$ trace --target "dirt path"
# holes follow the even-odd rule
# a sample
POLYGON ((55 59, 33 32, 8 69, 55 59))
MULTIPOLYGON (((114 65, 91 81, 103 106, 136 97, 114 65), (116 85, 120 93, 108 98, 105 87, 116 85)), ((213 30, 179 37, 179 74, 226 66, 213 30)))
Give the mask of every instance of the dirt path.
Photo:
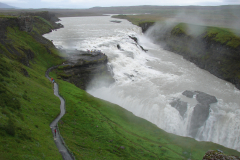
MULTIPOLYGON (((59 94, 58 88, 58 84, 56 83, 54 83, 54 95, 58 97, 59 97, 60 101, 61 101, 60 108, 60 114, 56 117, 58 118, 54 119, 50 125, 50 129, 51 128, 55 143, 58 148, 59 152, 61 153, 64 160, 72 160, 76 159, 74 157, 69 151, 66 146, 64 141, 61 136, 57 125, 58 121, 62 118, 65 113, 65 101, 59 94), (56 136, 55 133, 55 128, 56 130, 56 136)), ((58 67, 59 66, 56 66, 49 68, 46 72, 45 76, 51 81, 51 80, 48 74, 53 69, 58 67)))

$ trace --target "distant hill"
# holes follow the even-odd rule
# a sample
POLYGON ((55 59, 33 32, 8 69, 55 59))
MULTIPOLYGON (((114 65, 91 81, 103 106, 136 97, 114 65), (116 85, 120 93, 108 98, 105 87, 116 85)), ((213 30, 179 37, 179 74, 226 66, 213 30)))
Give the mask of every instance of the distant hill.
POLYGON ((0 9, 3 8, 7 8, 5 9, 10 8, 16 8, 16 7, 11 6, 4 3, 1 3, 0 1, 0 9))

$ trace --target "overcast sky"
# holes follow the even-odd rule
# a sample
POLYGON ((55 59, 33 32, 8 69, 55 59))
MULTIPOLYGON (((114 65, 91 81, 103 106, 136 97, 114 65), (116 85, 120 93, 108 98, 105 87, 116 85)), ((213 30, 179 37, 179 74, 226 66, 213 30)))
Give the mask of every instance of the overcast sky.
POLYGON ((9 5, 21 8, 88 8, 98 6, 104 7, 115 6, 123 6, 144 5, 159 5, 163 6, 168 5, 177 5, 181 6, 188 5, 207 5, 205 6, 214 5, 236 5, 236 4, 240 5, 240 0, 0 0, 0 2, 5 3, 9 5))

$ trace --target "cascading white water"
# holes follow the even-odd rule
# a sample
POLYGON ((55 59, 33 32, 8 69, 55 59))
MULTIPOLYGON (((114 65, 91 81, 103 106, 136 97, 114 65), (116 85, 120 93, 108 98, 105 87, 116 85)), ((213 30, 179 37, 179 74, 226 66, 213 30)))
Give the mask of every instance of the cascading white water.
POLYGON ((186 90, 201 91, 216 96, 218 103, 211 105, 209 117, 204 125, 198 131, 197 140, 211 141, 240 151, 240 91, 236 89, 233 85, 226 82, 197 67, 193 64, 185 60, 180 56, 164 50, 160 47, 151 42, 151 40, 144 36, 139 28, 124 20, 120 23, 112 23, 110 17, 81 17, 77 18, 62 18, 62 23, 65 27, 59 30, 44 36, 53 41, 55 45, 60 45, 64 48, 71 48, 84 50, 91 49, 96 49, 101 50, 108 56, 109 64, 116 82, 109 87, 93 86, 89 86, 87 91, 94 96, 98 97, 117 104, 138 116, 146 119, 168 132, 183 136, 189 136, 188 131, 193 109, 197 103, 196 99, 191 99, 184 96, 181 93, 186 90), (169 104, 173 98, 180 98, 188 103, 188 108, 183 118, 178 111, 169 104), (149 51, 145 53, 128 35, 138 37, 139 43, 149 51), (117 44, 121 45, 121 50, 117 49, 117 44))

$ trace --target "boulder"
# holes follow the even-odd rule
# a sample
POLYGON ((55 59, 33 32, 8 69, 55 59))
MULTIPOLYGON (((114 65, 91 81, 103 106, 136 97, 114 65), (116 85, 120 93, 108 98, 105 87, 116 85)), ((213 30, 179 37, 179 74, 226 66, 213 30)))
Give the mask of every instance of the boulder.
POLYGON ((182 95, 184 95, 189 98, 193 98, 193 95, 196 94, 192 91, 187 90, 183 92, 182 95))
POLYGON ((117 43, 117 47, 120 51, 121 48, 122 47, 118 44, 117 43))
POLYGON ((211 150, 207 152, 206 152, 205 156, 204 154, 203 160, 216 160, 214 159, 219 160, 240 160, 240 157, 234 156, 225 155, 223 152, 215 151, 211 150))
POLYGON ((171 106, 177 109, 182 117, 183 117, 187 110, 187 102, 182 101, 179 99, 177 99, 173 101, 170 103, 171 106))
POLYGON ((207 105, 218 102, 215 96, 212 96, 203 92, 197 91, 194 92, 197 94, 196 97, 197 101, 202 104, 207 104, 207 105))
POLYGON ((190 128, 190 134, 194 139, 197 133, 199 128, 204 125, 204 124, 208 118, 209 114, 209 108, 210 108, 209 104, 197 104, 194 108, 191 119, 190 128))

